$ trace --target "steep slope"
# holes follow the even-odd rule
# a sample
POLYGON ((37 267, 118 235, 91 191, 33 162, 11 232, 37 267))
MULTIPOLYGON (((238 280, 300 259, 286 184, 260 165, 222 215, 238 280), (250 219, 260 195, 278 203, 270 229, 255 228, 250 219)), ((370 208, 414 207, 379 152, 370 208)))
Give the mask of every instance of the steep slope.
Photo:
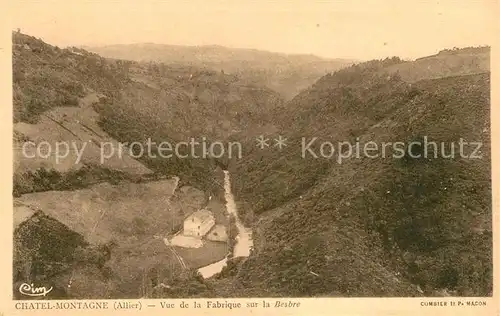
POLYGON ((80 99, 78 106, 64 107, 56 107, 43 113, 36 124, 20 122, 14 124, 14 134, 23 135, 24 139, 16 141, 16 151, 15 172, 20 173, 41 168, 54 169, 60 172, 64 172, 74 169, 79 169, 85 165, 101 165, 106 168, 117 170, 131 174, 141 175, 151 173, 149 169, 132 158, 128 151, 124 150, 122 156, 114 155, 101 162, 101 144, 105 144, 109 148, 119 149, 119 143, 113 139, 97 125, 99 116, 92 107, 99 102, 98 97, 94 92, 80 99), (38 145, 43 142, 50 145, 51 151, 46 146, 44 152, 38 145), (33 144, 24 145, 27 137, 33 144), (58 157, 55 151, 57 147, 60 152, 58 157), (42 158, 48 155, 50 158, 42 158), (39 150, 37 155, 37 146, 39 150))
POLYGON ((214 45, 210 46, 184 46, 153 44, 142 44, 114 45, 100 47, 84 47, 90 51, 95 52, 105 57, 139 61, 154 61, 169 64, 181 64, 207 68, 217 71, 221 70, 238 76, 247 81, 258 84, 264 84, 268 87, 278 92, 286 99, 290 99, 325 74, 352 64, 355 60, 335 59, 326 59, 311 55, 289 55, 269 52, 252 49, 237 49, 214 45))
MULTIPOLYGON (((174 144, 194 138, 222 142, 233 133, 267 124, 266 111, 283 105, 280 97, 269 89, 244 82, 235 77, 192 67, 180 67, 111 60, 76 48, 62 49, 46 44, 42 40, 20 33, 13 33, 14 142, 16 151, 14 182, 14 243, 14 288, 25 281, 42 282, 55 288, 58 293, 50 298, 134 298, 154 295, 154 288, 164 280, 171 286, 170 295, 212 295, 213 291, 207 288, 197 275, 183 269, 177 258, 161 239, 178 228, 183 218, 206 203, 209 192, 216 199, 223 199, 216 169, 220 162, 212 157, 203 158, 181 157, 161 158, 156 147, 142 156, 130 146, 124 145, 122 154, 101 160, 101 145, 111 144, 117 149, 118 142, 145 144, 149 138, 158 143, 168 141, 174 144), (54 156, 32 158, 23 156, 21 149, 27 142, 55 144, 65 142, 80 149, 86 144, 79 162, 75 164, 76 152, 57 162, 54 156), (172 188, 165 176, 176 176, 180 178, 172 188), (66 244, 52 255, 48 249, 66 244)), ((222 258, 226 253, 225 244, 210 248, 213 258, 222 258)), ((199 253, 192 252, 196 266, 207 264, 199 253)), ((188 148, 182 154, 191 154, 188 148)))
MULTIPOLYGON (((74 151, 65 159, 55 164, 53 156, 48 159, 25 159, 20 154, 16 160, 17 175, 28 171, 35 172, 38 168, 55 169, 62 173, 86 165, 95 165, 97 160, 99 167, 130 173, 144 174, 151 171, 163 174, 180 176, 183 181, 196 181, 211 176, 215 163, 210 159, 187 159, 174 157, 170 159, 152 158, 144 154, 139 160, 145 167, 129 158, 134 152, 126 145, 123 158, 112 157, 101 164, 98 156, 100 152, 99 143, 111 142, 116 150, 117 142, 130 144, 136 142, 145 145, 150 137, 155 143, 168 142, 174 144, 194 138, 199 142, 203 137, 209 141, 223 141, 232 134, 265 126, 271 120, 268 114, 272 108, 282 106, 282 100, 276 93, 264 87, 251 84, 236 77, 193 67, 114 60, 109 60, 84 50, 74 48, 62 49, 46 44, 42 40, 20 33, 13 33, 14 102, 15 146, 19 155, 22 144, 28 141, 47 141, 52 144, 58 141, 75 141, 78 149, 87 144, 80 164, 73 165, 76 157, 74 151)), ((21 182, 34 182, 17 177, 21 182)), ((201 180, 202 185, 207 186, 206 181, 201 180)))
MULTIPOLYGON (((357 65, 324 77, 289 103, 287 112, 281 115, 275 137, 280 134, 288 139, 287 146, 280 151, 276 148, 264 150, 254 148, 246 153, 245 158, 231 165, 234 191, 246 220, 254 226, 255 252, 241 267, 233 281, 233 290, 240 295, 302 296, 306 295, 375 296, 410 296, 419 294, 413 285, 419 285, 426 295, 437 295, 435 289, 446 289, 458 295, 478 296, 491 294, 492 280, 491 189, 489 135, 489 72, 407 83, 393 69, 408 67, 398 59, 394 58, 357 65), (460 137, 469 142, 482 142, 481 159, 467 159, 459 156, 458 144, 460 137), (445 143, 445 153, 449 155, 451 143, 456 142, 455 158, 443 158, 439 147, 408 146, 411 141, 423 141, 424 137, 438 144, 445 143), (348 147, 337 147, 338 142, 350 142, 354 152, 357 141, 362 149, 359 157, 355 153, 339 162, 339 152, 347 155, 348 147), (376 143, 378 157, 370 158, 363 154, 363 146, 371 141, 376 143), (310 142, 314 137, 318 138, 310 148, 314 155, 307 151, 302 155, 301 141, 310 142), (422 155, 428 150, 427 158, 413 158, 409 155, 422 155), (391 141, 382 157, 382 144, 391 141), (398 152, 392 145, 396 142, 403 142, 398 152), (335 154, 330 157, 331 147, 327 142, 334 144, 335 154)), ((469 145, 463 154, 470 155, 476 146, 469 145)), ((460 74, 468 71, 459 69, 460 74)))
MULTIPOLYGON (((491 294, 491 202, 489 144, 489 80, 487 48, 445 52, 412 62, 403 62, 396 58, 360 64, 325 76, 285 105, 276 93, 251 82, 253 78, 228 74, 216 71, 199 68, 200 64, 182 65, 111 60, 75 48, 62 50, 17 32, 13 37, 15 138, 18 145, 32 138, 54 141, 79 138, 99 141, 144 142, 150 137, 155 143, 185 141, 190 137, 205 137, 209 140, 241 140, 245 151, 242 159, 196 159, 145 157, 129 161, 155 173, 151 176, 130 174, 130 165, 92 165, 92 155, 80 169, 45 170, 55 165, 21 162, 23 173, 14 175, 18 196, 15 213, 15 282, 26 280, 46 281, 57 289, 57 297, 134 297, 152 294, 154 285, 164 279, 174 288, 169 296, 397 296, 436 295, 436 289, 445 289, 457 295, 479 296, 491 294), (235 193, 243 219, 254 227, 254 253, 245 261, 235 263, 228 279, 214 280, 211 287, 188 271, 184 273, 161 241, 140 233, 165 231, 179 223, 180 214, 166 212, 162 204, 143 210, 147 221, 134 219, 134 210, 147 200, 162 200, 164 181, 148 182, 169 174, 180 176, 179 187, 189 184, 198 188, 200 202, 206 191, 221 193, 216 166, 229 164, 235 193), (301 156, 301 139, 319 138, 309 149, 317 154, 330 147, 320 145, 325 142, 403 142, 403 156, 394 160, 392 147, 386 148, 386 158, 349 158, 301 156), (425 138, 435 142, 445 142, 447 147, 462 138, 470 142, 482 142, 481 159, 413 158, 408 155, 426 153, 422 146, 407 148, 408 142, 425 138), (286 136, 288 146, 279 151, 276 146, 262 151, 255 146, 255 137, 262 133, 271 137, 286 136), (101 216, 100 209, 116 214, 109 201, 118 201, 128 213, 124 222, 114 216, 104 219, 103 226, 94 226, 101 216), (123 180, 115 187, 94 182, 123 180), (76 123, 71 116, 84 114, 83 124, 76 123), (85 211, 89 218, 80 221, 78 211, 85 211), (88 288, 84 284, 89 278, 97 285, 88 288), (95 228, 98 238, 88 238, 95 228), (47 250, 56 247, 60 250, 52 254, 47 250), (51 190, 76 190, 71 192, 55 192, 51 190), (122 241, 114 244, 113 237, 122 241)), ((256 82, 265 71, 257 70, 256 82)), ((348 149, 335 148, 337 154, 348 149)), ((428 149, 432 155, 440 150, 428 149)))
POLYGON ((19 33, 13 33, 13 72, 14 138, 14 195, 30 192, 57 189, 69 189, 104 180, 140 177, 153 173, 150 169, 134 159, 125 151, 120 159, 116 156, 101 162, 100 145, 106 143, 112 144, 116 149, 118 142, 97 126, 99 116, 93 108, 104 92, 119 89, 127 79, 124 73, 105 62, 103 58, 86 52, 60 49, 49 45, 38 39, 19 33), (60 156, 55 155, 58 149, 60 156))

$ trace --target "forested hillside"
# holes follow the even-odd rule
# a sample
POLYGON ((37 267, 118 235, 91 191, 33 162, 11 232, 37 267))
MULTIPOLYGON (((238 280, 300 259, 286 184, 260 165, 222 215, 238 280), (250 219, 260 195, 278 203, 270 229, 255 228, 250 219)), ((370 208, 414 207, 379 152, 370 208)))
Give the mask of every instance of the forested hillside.
MULTIPOLYGON (((437 295, 437 290, 445 289, 458 295, 477 296, 488 295, 492 289, 492 251, 489 110, 490 81, 489 72, 459 76, 448 76, 444 73, 441 79, 406 81, 393 69, 407 66, 396 58, 360 64, 326 76, 292 100, 279 123, 278 133, 286 137, 288 146, 281 150, 260 150, 255 148, 232 167, 235 194, 247 223, 253 223, 256 243, 255 253, 242 266, 234 281, 235 287, 242 293, 285 296, 331 295, 356 296, 414 295, 419 292, 407 284, 419 285, 425 295, 437 295), (373 158, 352 156, 339 162, 337 152, 329 159, 319 155, 324 141, 359 143, 403 142, 402 154, 395 158, 388 147, 386 157, 373 158), (459 138, 472 142, 481 142, 480 159, 463 158, 458 153, 459 138), (413 141, 423 141, 424 137, 439 144, 445 143, 445 153, 449 155, 452 141, 456 147, 454 158, 443 158, 440 148, 415 146, 410 150, 407 145, 413 141), (314 136, 319 138, 310 148, 318 157, 308 154, 301 156, 301 141, 303 137, 310 141, 314 136), (427 151, 427 158, 421 156, 427 151)), ((470 155, 476 147, 466 147, 464 155, 470 155)))
POLYGON ((338 70, 346 65, 309 56, 284 56, 245 50, 225 64, 223 57, 232 53, 219 47, 194 50, 182 61, 182 49, 142 45, 129 53, 151 52, 139 61, 108 59, 79 48, 59 48, 27 35, 13 32, 13 68, 15 171, 14 175, 15 215, 15 284, 34 276, 55 286, 58 297, 137 297, 144 294, 156 297, 268 296, 388 296, 447 295, 474 296, 492 295, 492 241, 490 133, 490 80, 488 47, 447 50, 415 61, 404 61, 396 57, 362 63, 338 70), (248 259, 236 258, 216 278, 205 280, 191 270, 182 270, 163 242, 149 235, 175 231, 188 211, 197 210, 212 195, 224 200, 220 168, 229 169, 240 219, 253 229, 254 248, 248 259), (146 157, 134 158, 131 151, 122 158, 99 163, 99 142, 178 142, 204 138, 210 141, 241 141, 243 158, 146 157), (26 141, 74 141, 90 144, 79 164, 59 164, 53 159, 23 159, 20 148, 26 141), (326 142, 365 146, 370 141, 378 145, 378 157, 347 155, 347 147, 337 148, 331 156, 322 155, 326 142), (144 285, 151 280, 165 280, 173 289, 153 293, 144 285), (270 137, 270 148, 256 148, 256 136, 270 137), (68 279, 96 281, 92 289, 82 281, 68 291, 68 279), (288 145, 280 149, 271 142, 280 134, 288 145), (434 141, 437 147, 420 145, 409 147, 410 142, 434 141), (399 151, 381 144, 401 142, 399 151), (470 144, 459 152, 459 141, 470 144), (305 153, 302 144, 313 140, 305 153), (453 143, 455 156, 449 157, 453 143), (194 62, 201 54, 205 59, 194 62), (184 185, 188 190, 177 192, 184 185), (53 254, 47 249, 58 248, 53 254))
MULTIPOLYGON (((82 138, 68 120, 68 116, 75 117, 79 129, 90 130, 83 122, 85 118, 95 129, 99 128, 118 142, 136 142, 145 143, 150 137, 155 143, 188 141, 192 137, 200 141, 203 136, 209 141, 223 141, 230 136, 248 129, 256 129, 266 126, 271 121, 270 110, 284 105, 278 94, 266 88, 243 81, 234 76, 195 67, 180 66, 106 59, 84 50, 73 48, 62 49, 46 44, 42 40, 20 33, 13 33, 14 103, 14 121, 21 128, 16 128, 16 143, 30 138, 22 132, 33 130, 32 125, 47 115, 53 122, 44 123, 38 129, 50 123, 59 129, 58 134, 64 133, 73 138, 82 138), (96 95, 99 100, 81 104, 88 95, 96 95), (77 108, 69 116, 65 108, 77 108), (59 111, 61 115, 53 115, 49 110, 59 111)), ((150 169, 165 175, 178 175, 186 181, 199 181, 199 185, 207 185, 206 175, 216 164, 206 159, 150 159, 146 157, 139 160, 150 169)), ((54 137, 54 133, 49 133, 45 138, 54 137)), ((57 139, 43 139, 54 143, 57 139)), ((113 169, 117 166, 103 166, 113 169)))
MULTIPOLYGON (((55 287, 53 298, 135 298, 145 295, 151 297, 160 295, 153 288, 158 280, 166 279, 171 288, 166 296, 215 295, 192 270, 182 267, 160 237, 178 231, 184 217, 203 206, 209 194, 224 200, 216 169, 222 163, 211 158, 163 158, 157 155, 157 148, 152 148, 154 156, 137 156, 125 146, 125 154, 101 161, 101 145, 136 142, 144 144, 149 139, 156 143, 190 141, 190 137, 212 141, 222 141, 229 136, 250 127, 257 129, 268 124, 270 117, 265 113, 284 104, 278 94, 264 87, 245 82, 234 76, 199 68, 127 61, 110 60, 81 49, 55 47, 29 35, 13 32, 14 158, 14 289, 27 280, 55 287), (37 157, 34 146, 29 148, 31 157, 26 157, 22 147, 28 142, 38 144, 45 142, 53 146, 62 141, 85 149, 78 164, 73 152, 62 162, 52 155, 37 157), (55 247, 60 250, 54 252, 48 251, 55 247)), ((220 256, 225 255, 225 244, 210 248, 220 256)), ((211 258, 197 255, 201 263, 211 258)))

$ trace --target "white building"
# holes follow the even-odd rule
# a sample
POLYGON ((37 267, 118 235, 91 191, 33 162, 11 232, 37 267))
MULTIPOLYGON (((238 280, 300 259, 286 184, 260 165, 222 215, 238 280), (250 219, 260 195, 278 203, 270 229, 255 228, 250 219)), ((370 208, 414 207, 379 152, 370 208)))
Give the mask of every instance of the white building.
POLYGON ((184 221, 184 230, 183 234, 187 236, 202 237, 209 232, 215 223, 215 219, 212 213, 206 209, 202 209, 195 212, 188 216, 184 221))

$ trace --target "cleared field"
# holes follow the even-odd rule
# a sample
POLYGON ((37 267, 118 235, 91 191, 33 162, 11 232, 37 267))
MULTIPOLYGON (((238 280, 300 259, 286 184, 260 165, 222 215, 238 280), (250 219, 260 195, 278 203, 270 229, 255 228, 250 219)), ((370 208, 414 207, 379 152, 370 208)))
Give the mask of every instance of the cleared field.
POLYGON ((93 109, 92 105, 98 102, 97 94, 91 94, 81 100, 78 107, 57 107, 43 114, 37 124, 30 124, 22 122, 14 123, 14 130, 18 136, 14 144, 14 173, 22 173, 28 170, 35 170, 42 167, 46 169, 54 169, 60 172, 81 168, 85 164, 100 165, 104 167, 138 175, 152 173, 149 169, 131 157, 128 148, 123 148, 121 156, 117 153, 120 145, 98 126, 99 115, 93 109), (36 146, 30 144, 26 145, 24 154, 22 145, 28 140, 38 145, 45 141, 50 145, 51 151, 46 144, 37 152, 36 146), (57 158, 55 152, 58 142, 67 144, 68 148, 63 147, 64 145, 59 146, 62 155, 69 149, 68 156, 57 158), (102 152, 111 158, 101 161, 101 143, 103 147, 102 152), (110 155, 113 147, 114 154, 110 155))
POLYGON ((453 53, 443 54, 443 53, 418 59, 412 62, 402 63, 388 67, 385 71, 393 73, 398 73, 403 81, 412 82, 427 79, 434 79, 452 76, 475 74, 488 72, 490 68, 490 55, 488 51, 481 53, 473 52, 475 53, 457 52, 453 53))
MULTIPOLYGON (((146 236, 161 235, 166 235, 182 223, 184 215, 200 207, 204 201, 204 192, 194 189, 186 189, 182 191, 171 200, 176 183, 176 179, 140 183, 125 183, 117 185, 111 185, 107 183, 95 185, 85 189, 72 191, 51 191, 27 194, 15 199, 18 203, 40 209, 45 213, 66 225, 73 230, 81 234, 91 243, 104 243, 114 240, 122 244, 134 244, 146 236)), ((15 214, 22 211, 18 206, 14 210, 15 214)))
MULTIPOLYGON (((53 191, 25 194, 14 201, 15 227, 31 216, 35 210, 40 210, 81 235, 92 244, 112 244, 110 258, 99 271, 87 264, 77 264, 53 279, 54 286, 60 289, 66 288, 72 298, 102 298, 106 297, 123 298, 141 297, 164 279, 174 279, 182 272, 182 266, 169 248, 164 244, 162 236, 165 237, 182 225, 183 220, 186 215, 202 207, 205 202, 205 192, 186 186, 176 191, 178 179, 154 181, 145 183, 123 183, 115 186, 105 183, 74 191, 53 191)), ((185 257, 190 265, 202 265, 215 256, 225 256, 224 246, 210 244, 185 257), (205 262, 202 256, 208 256, 205 262)))

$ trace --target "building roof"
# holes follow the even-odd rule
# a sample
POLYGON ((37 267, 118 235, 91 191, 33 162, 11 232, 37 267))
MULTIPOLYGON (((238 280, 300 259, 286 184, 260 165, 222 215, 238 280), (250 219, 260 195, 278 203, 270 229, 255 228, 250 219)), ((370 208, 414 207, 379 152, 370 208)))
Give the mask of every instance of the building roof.
POLYGON ((199 221, 204 222, 214 217, 211 211, 210 211, 206 209, 201 209, 189 215, 186 219, 186 220, 190 220, 194 219, 199 221))

